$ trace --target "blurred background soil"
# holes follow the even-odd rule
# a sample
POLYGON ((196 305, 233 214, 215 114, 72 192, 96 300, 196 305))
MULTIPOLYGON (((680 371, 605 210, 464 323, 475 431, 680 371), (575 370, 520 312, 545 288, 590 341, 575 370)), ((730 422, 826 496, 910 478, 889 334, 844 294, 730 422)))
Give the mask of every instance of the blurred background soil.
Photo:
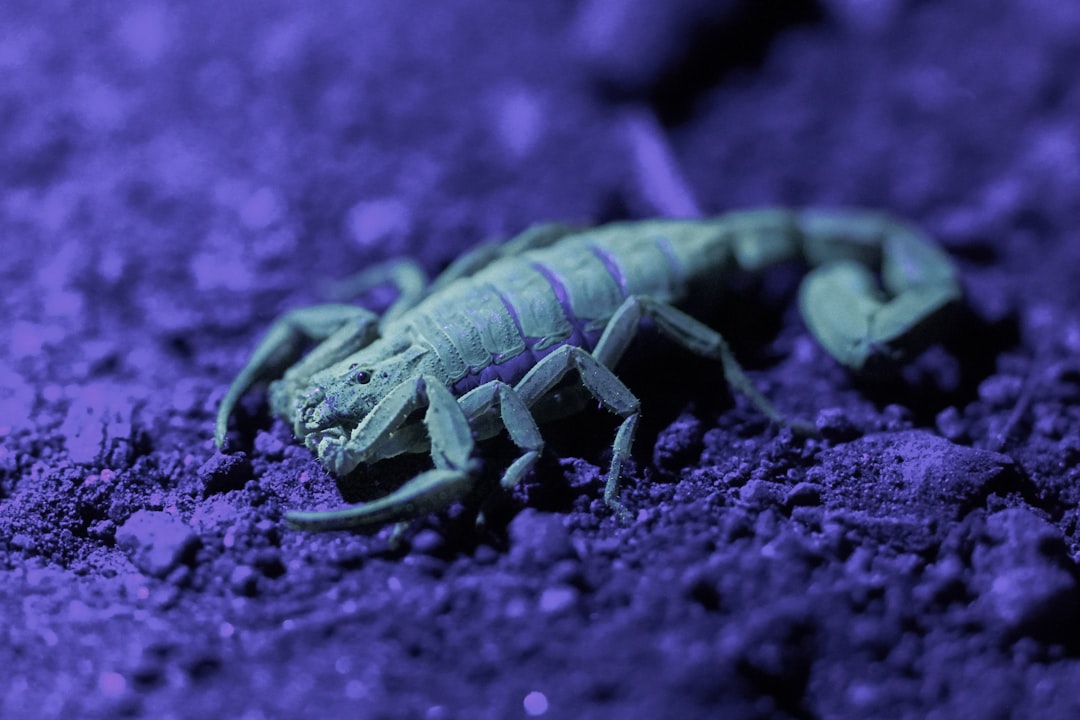
MULTIPOLYGON (((1044 0, 552 0, 543 3, 423 2, 30 2, 0 4, 0 665, 0 717, 132 717, 599 718, 1076 717, 1080 711, 1078 546, 1080 349, 1080 5, 1044 0), (533 475, 503 501, 481 533, 466 506, 417 522, 397 549, 387 532, 304 534, 282 524, 284 509, 328 507, 377 495, 424 464, 386 463, 354 483, 336 483, 252 392, 234 419, 231 454, 216 453, 212 440, 215 409, 262 332, 279 313, 323 299, 327 284, 380 260, 408 254, 434 274, 465 249, 551 219, 575 222, 710 214, 753 205, 865 206, 884 209, 923 226, 958 263, 968 303, 957 329, 892 378, 853 378, 812 341, 794 307, 799 268, 784 268, 745 288, 707 321, 724 331, 760 388, 787 414, 815 421, 823 436, 804 440, 770 424, 724 386, 718 369, 646 337, 620 372, 646 408, 623 496, 635 519, 620 525, 601 502, 615 419, 594 411, 544 428, 549 450, 533 475)), ((496 473, 513 451, 496 441, 484 447, 485 472, 496 473)))

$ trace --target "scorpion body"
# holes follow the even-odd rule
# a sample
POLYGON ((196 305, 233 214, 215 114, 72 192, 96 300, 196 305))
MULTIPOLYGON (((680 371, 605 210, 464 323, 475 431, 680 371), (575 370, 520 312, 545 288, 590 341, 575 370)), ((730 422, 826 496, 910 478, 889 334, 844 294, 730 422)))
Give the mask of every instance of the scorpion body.
POLYGON ((680 308, 710 301, 732 273, 756 273, 783 261, 802 260, 811 268, 800 289, 800 308, 811 332, 836 360, 857 372, 870 363, 901 361, 934 339, 937 327, 961 294, 953 268, 946 255, 914 229, 879 213, 766 209, 732 213, 708 220, 657 220, 611 224, 581 231, 555 225, 538 226, 504 245, 483 245, 455 262, 426 290, 417 267, 402 260, 364 271, 354 285, 361 290, 388 280, 399 286, 399 298, 382 317, 352 305, 324 305, 294 310, 277 321, 227 393, 217 417, 216 443, 223 447, 228 419, 240 397, 256 382, 271 379, 270 406, 331 472, 343 477, 359 466, 408 452, 430 452, 435 466, 383 498, 338 510, 288 513, 288 522, 303 529, 338 529, 407 519, 435 511, 466 495, 475 483, 472 455, 476 442, 506 431, 522 453, 504 472, 501 485, 512 488, 530 470, 544 446, 536 422, 576 410, 589 395, 620 417, 604 494, 606 504, 623 517, 627 513, 618 496, 620 469, 630 450, 640 411, 639 401, 612 371, 647 316, 665 337, 693 352, 719 360, 726 380, 771 419, 783 422, 778 412, 749 382, 720 335, 680 308), (580 378, 578 392, 558 392, 569 373, 580 378), (319 343, 298 362, 306 343, 319 343))

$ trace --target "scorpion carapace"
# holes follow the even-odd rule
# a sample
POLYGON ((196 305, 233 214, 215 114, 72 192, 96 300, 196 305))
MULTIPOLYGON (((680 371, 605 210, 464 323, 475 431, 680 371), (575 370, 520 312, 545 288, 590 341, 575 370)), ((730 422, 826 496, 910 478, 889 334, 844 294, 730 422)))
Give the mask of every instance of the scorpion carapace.
POLYGON ((725 379, 771 419, 784 422, 771 403, 752 386, 720 335, 679 307, 695 287, 719 283, 732 272, 756 273, 780 262, 803 259, 810 269, 800 288, 799 306, 812 335, 839 362, 857 372, 876 360, 900 361, 935 339, 941 321, 962 296, 954 268, 945 253, 914 228, 879 212, 763 209, 731 213, 707 220, 658 220, 618 223, 578 230, 558 225, 540 225, 505 244, 481 245, 455 262, 425 291, 420 269, 404 260, 365 270, 354 285, 360 289, 388 280, 402 290, 396 303, 380 317, 361 307, 336 303, 293 310, 277 320, 227 392, 218 412, 215 441, 224 446, 228 420, 241 396, 256 382, 271 380, 270 406, 329 470, 338 475, 402 453, 430 452, 434 466, 376 501, 329 511, 289 512, 286 520, 295 527, 313 530, 341 529, 404 520, 440 510, 472 490, 474 443, 506 431, 521 453, 502 475, 501 486, 511 488, 527 474, 544 448, 535 414, 551 404, 552 392, 568 374, 578 376, 582 390, 620 418, 603 496, 608 506, 620 516, 628 514, 619 497, 620 469, 630 452, 639 416, 639 401, 613 371, 646 316, 668 338, 689 351, 720 361, 725 379))

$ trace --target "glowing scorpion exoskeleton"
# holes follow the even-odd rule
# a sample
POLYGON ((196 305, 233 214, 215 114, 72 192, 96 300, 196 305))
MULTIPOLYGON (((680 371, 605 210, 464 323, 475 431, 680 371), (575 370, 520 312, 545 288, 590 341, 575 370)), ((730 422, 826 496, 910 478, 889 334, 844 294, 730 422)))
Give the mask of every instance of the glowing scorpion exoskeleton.
POLYGON ((215 441, 223 447, 228 420, 241 396, 255 383, 271 379, 270 408, 292 425, 295 433, 331 472, 342 477, 360 466, 405 453, 430 452, 434 465, 379 500, 329 511, 289 512, 286 520, 295 527, 316 530, 348 528, 411 519, 443 508, 469 493, 477 482, 472 459, 475 443, 506 431, 521 453, 503 472, 501 485, 509 489, 527 475, 544 446, 536 423, 580 409, 588 395, 619 417, 604 494, 606 505, 623 517, 627 512, 619 497, 620 470, 631 449, 639 417, 640 401, 613 371, 646 317, 662 335, 691 352, 718 360, 726 380, 770 418, 783 422, 774 407, 750 384, 721 335, 680 308, 703 308, 734 272, 755 273, 778 263, 802 259, 810 269, 799 290, 800 311, 819 344, 842 364, 857 371, 873 360, 903 360, 935 339, 941 321, 962 296, 954 269, 946 254, 915 229, 884 214, 862 211, 761 209, 730 213, 706 220, 657 220, 615 223, 584 230, 542 224, 503 244, 485 244, 460 257, 427 288, 417 265, 400 260, 368 269, 355 278, 357 290, 389 281, 399 287, 399 299, 381 316, 354 305, 330 304, 292 310, 277 320, 229 389, 218 411, 215 441), (579 378, 573 392, 565 392, 567 374, 579 378))

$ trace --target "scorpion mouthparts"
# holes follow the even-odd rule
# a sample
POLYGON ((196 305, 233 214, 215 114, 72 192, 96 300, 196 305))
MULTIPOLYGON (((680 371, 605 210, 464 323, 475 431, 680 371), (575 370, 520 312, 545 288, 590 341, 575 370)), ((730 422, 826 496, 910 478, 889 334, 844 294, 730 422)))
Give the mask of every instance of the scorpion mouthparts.
POLYGON ((339 426, 338 426, 312 432, 306 433, 304 437, 304 442, 309 450, 320 452, 328 445, 344 444, 349 438, 348 430, 339 426))
POLYGON ((302 405, 311 406, 321 402, 325 399, 325 393, 323 389, 319 387, 314 387, 302 397, 301 401, 302 405))
POLYGON ((329 429, 337 425, 339 421, 326 399, 326 392, 320 387, 314 387, 297 401, 294 415, 296 432, 305 436, 317 432, 329 429))
POLYGON ((305 438, 314 437, 336 437, 345 438, 349 436, 350 432, 348 428, 340 424, 330 424, 308 421, 302 425, 302 433, 305 438))

